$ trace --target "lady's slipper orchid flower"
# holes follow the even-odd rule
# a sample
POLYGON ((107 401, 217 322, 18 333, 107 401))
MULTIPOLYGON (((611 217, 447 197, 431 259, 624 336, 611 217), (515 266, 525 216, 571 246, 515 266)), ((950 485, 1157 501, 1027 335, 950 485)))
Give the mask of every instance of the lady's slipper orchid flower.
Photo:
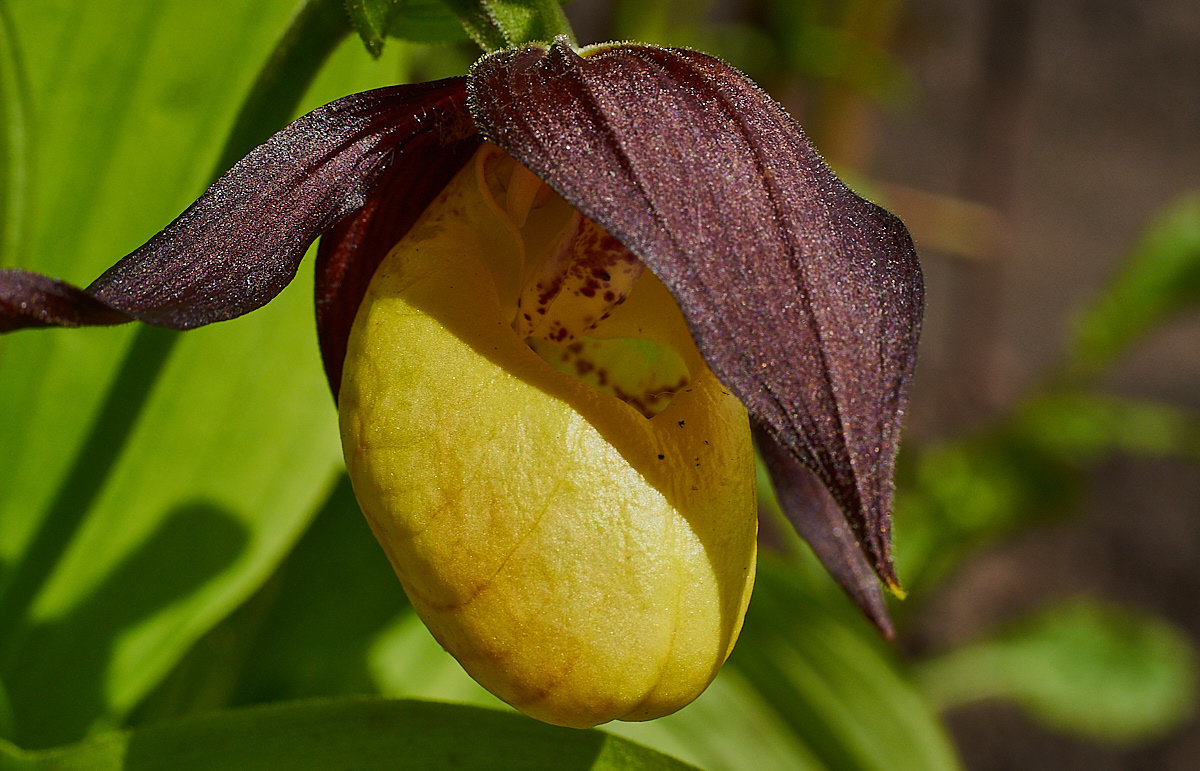
POLYGON ((747 78, 716 59, 691 51, 612 43, 576 52, 562 39, 546 49, 534 47, 485 55, 465 78, 382 89, 340 99, 295 121, 237 164, 172 224, 84 289, 19 269, 0 271, 0 332, 29 327, 113 324, 135 319, 182 330, 241 315, 268 302, 291 280, 306 249, 319 235, 316 301, 321 354, 339 406, 347 465, 360 503, 412 601, 436 637, 485 687, 536 718, 571 725, 656 717, 688 704, 712 680, 737 638, 754 575, 755 531, 752 435, 771 471, 784 510, 837 580, 881 630, 891 632, 876 576, 898 591, 889 553, 892 474, 922 312, 922 278, 909 235, 898 219, 849 191, 817 156, 794 121, 747 78))

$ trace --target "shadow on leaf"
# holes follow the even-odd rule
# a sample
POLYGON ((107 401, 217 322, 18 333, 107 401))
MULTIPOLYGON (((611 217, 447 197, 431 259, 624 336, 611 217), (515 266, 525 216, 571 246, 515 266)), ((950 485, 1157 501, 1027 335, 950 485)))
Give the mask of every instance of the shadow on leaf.
POLYGON ((129 644, 131 632, 203 590, 210 581, 233 565, 247 548, 249 538, 245 526, 218 505, 203 501, 181 505, 166 515, 160 527, 68 614, 30 627, 14 647, 4 666, 4 679, 15 714, 20 715, 14 739, 24 747, 43 747, 78 739, 119 707, 112 687, 129 678, 113 673, 114 655, 136 662, 141 652, 129 644))

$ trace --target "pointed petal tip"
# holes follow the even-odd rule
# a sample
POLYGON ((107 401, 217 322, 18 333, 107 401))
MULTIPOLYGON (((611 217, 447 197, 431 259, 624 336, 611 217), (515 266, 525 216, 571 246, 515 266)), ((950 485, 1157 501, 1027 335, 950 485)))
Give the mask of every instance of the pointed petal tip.
POLYGON ((896 633, 890 617, 886 611, 879 617, 869 615, 868 618, 886 641, 890 643, 895 642, 896 638, 896 633))
POLYGON ((66 327, 114 325, 132 321, 130 316, 106 303, 91 296, 85 291, 63 281, 51 277, 14 268, 0 268, 0 334, 30 328, 61 326, 66 327))
POLYGON ((858 585, 854 590, 848 589, 838 576, 837 571, 831 569, 831 573, 838 582, 847 592, 861 613, 886 641, 893 642, 896 638, 896 631, 888 609, 887 602, 879 582, 873 579, 868 583, 858 585))
POLYGON ((881 577, 892 592, 902 591, 889 563, 884 562, 887 571, 877 575, 841 508, 817 475, 758 424, 754 429, 757 444, 771 475, 780 505, 784 513, 829 573, 884 638, 890 641, 895 638, 895 631, 880 584, 881 577))
MULTIPOLYGON (((872 562, 874 571, 879 580, 892 596, 899 600, 905 600, 908 594, 896 573, 889 549, 885 552, 872 562)), ((884 514, 884 520, 890 522, 890 512, 884 514)), ((865 545, 864 550, 869 556, 873 555, 865 545)))

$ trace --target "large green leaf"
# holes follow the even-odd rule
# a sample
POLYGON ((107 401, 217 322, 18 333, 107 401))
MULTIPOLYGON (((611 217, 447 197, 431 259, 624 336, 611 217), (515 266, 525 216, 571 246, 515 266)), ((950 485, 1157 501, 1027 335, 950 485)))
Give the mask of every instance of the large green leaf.
POLYGON ((23 239, 27 210, 23 194, 29 169, 29 142, 30 122, 28 85, 26 81, 24 57, 19 45, 12 17, 5 3, 0 1, 0 255, 15 255, 23 239))
POLYGON ((199 636, 245 598, 268 575, 308 521, 314 502, 322 497, 338 458, 328 400, 310 341, 297 334, 309 314, 307 296, 298 290, 247 324, 191 334, 175 349, 119 455, 19 627, 8 630, 4 676, 14 708, 20 741, 38 746, 76 736, 98 719, 114 721, 137 703, 199 636), (221 360, 243 361, 245 365, 214 373, 221 360), (285 388, 289 398, 279 401, 272 386, 285 388))
POLYGON ((821 764, 830 769, 951 769, 959 767, 955 752, 936 714, 896 661, 895 655, 841 595, 830 594, 831 583, 827 578, 818 583, 804 580, 792 561, 784 562, 766 555, 761 559, 754 597, 740 641, 726 666, 744 677, 821 764))
POLYGON ((262 615, 232 696, 233 703, 244 704, 325 695, 381 693, 391 696, 418 695, 378 689, 370 666, 371 651, 378 637, 400 617, 414 617, 397 578, 357 506, 347 478, 343 475, 333 495, 282 567, 274 585, 266 587, 259 603, 262 615))
POLYGON ((992 637, 946 653, 923 664, 918 671, 925 690, 944 708, 989 699, 1012 700, 1049 725, 1107 741, 1143 740, 1162 735, 1194 713, 1197 696, 1197 662, 1195 652, 1182 633, 1157 618, 1084 600, 1049 606, 992 637))
POLYGON ((297 703, 228 712, 98 737, 74 746, 30 753, 0 744, 0 766, 16 770, 73 769, 136 771, 142 769, 205 770, 215 768, 262 769, 425 769, 442 768, 485 769, 504 768, 635 771, 642 769, 687 769, 687 765, 603 732, 557 728, 500 712, 456 705, 365 699, 297 703))
MULTIPOLYGON (((179 336, 154 329, 124 329, 23 333, 0 339, 0 570, 0 670, 14 714, 14 737, 28 747, 72 740, 93 727, 117 723, 201 635, 261 584, 301 532, 333 479, 338 456, 333 415, 312 338, 310 301, 303 281, 265 311, 244 320, 179 336)), ((19 190, 30 214, 20 247, 0 260, 83 283, 170 221, 205 185, 242 99, 294 10, 293 0, 260 3, 60 0, 5 7, 5 20, 29 83, 33 169, 19 190)))
MULTIPOLYGON (((343 475, 315 521, 275 576, 234 614, 204 636, 131 719, 136 722, 158 720, 228 706, 309 696, 375 692, 365 671, 364 652, 373 634, 406 605, 401 589, 350 493, 348 482, 343 475)), ((409 50, 403 45, 390 46, 378 60, 365 57, 357 39, 347 38, 330 56, 301 102, 303 111, 350 93, 405 80, 409 50)), ((332 432, 335 418, 327 395, 322 397, 321 418, 332 432)), ((311 315, 300 326, 306 333, 311 326, 311 315)))

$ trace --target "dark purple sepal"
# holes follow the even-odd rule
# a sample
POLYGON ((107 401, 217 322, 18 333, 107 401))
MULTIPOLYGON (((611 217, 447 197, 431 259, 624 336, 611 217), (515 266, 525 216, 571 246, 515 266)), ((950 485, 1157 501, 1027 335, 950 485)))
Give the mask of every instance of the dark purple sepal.
POLYGON ((321 239, 316 262, 315 299, 317 328, 323 364, 336 401, 349 334, 357 311, 371 279, 382 260, 412 226, 430 203, 466 163, 482 141, 477 134, 461 137, 430 133, 415 137, 395 157, 362 209, 338 223, 321 239))
MULTIPOLYGON (((896 587, 890 556, 890 515, 895 452, 917 344, 923 302, 922 275, 909 235, 898 219, 848 190, 814 151, 795 122, 751 81, 719 60, 691 51, 628 45, 599 46, 582 58, 561 40, 547 51, 537 48, 500 52, 479 60, 468 79, 468 105, 483 135, 526 165, 584 213, 636 252, 673 292, 711 369, 743 402, 769 439, 817 475, 839 504, 858 544, 877 575, 896 587)), ((788 464, 774 463, 777 485, 792 486, 788 464)), ((851 559, 826 548, 825 558, 851 559)), ((822 536, 811 528, 807 538, 821 542, 822 536)))
POLYGON ((72 285, 43 275, 16 269, 0 269, 0 333, 26 328, 96 326, 121 324, 133 320, 130 316, 105 304, 72 285))
POLYGON ((0 331, 57 324, 113 323, 114 316, 97 310, 97 303, 144 322, 184 330, 239 316, 264 305, 290 283, 308 246, 338 220, 362 208, 382 170, 416 138, 431 134, 446 138, 471 136, 476 133, 464 108, 464 78, 456 78, 431 83, 387 88, 346 97, 324 106, 293 122, 236 164, 178 218, 138 250, 125 257, 82 291, 61 283, 52 293, 41 291, 46 285, 0 273, 0 331))
POLYGON ((894 639, 895 631, 877 578, 838 504, 812 471, 756 425, 754 431, 756 443, 775 483, 775 492, 781 508, 798 533, 807 543, 834 579, 887 639, 894 639))

